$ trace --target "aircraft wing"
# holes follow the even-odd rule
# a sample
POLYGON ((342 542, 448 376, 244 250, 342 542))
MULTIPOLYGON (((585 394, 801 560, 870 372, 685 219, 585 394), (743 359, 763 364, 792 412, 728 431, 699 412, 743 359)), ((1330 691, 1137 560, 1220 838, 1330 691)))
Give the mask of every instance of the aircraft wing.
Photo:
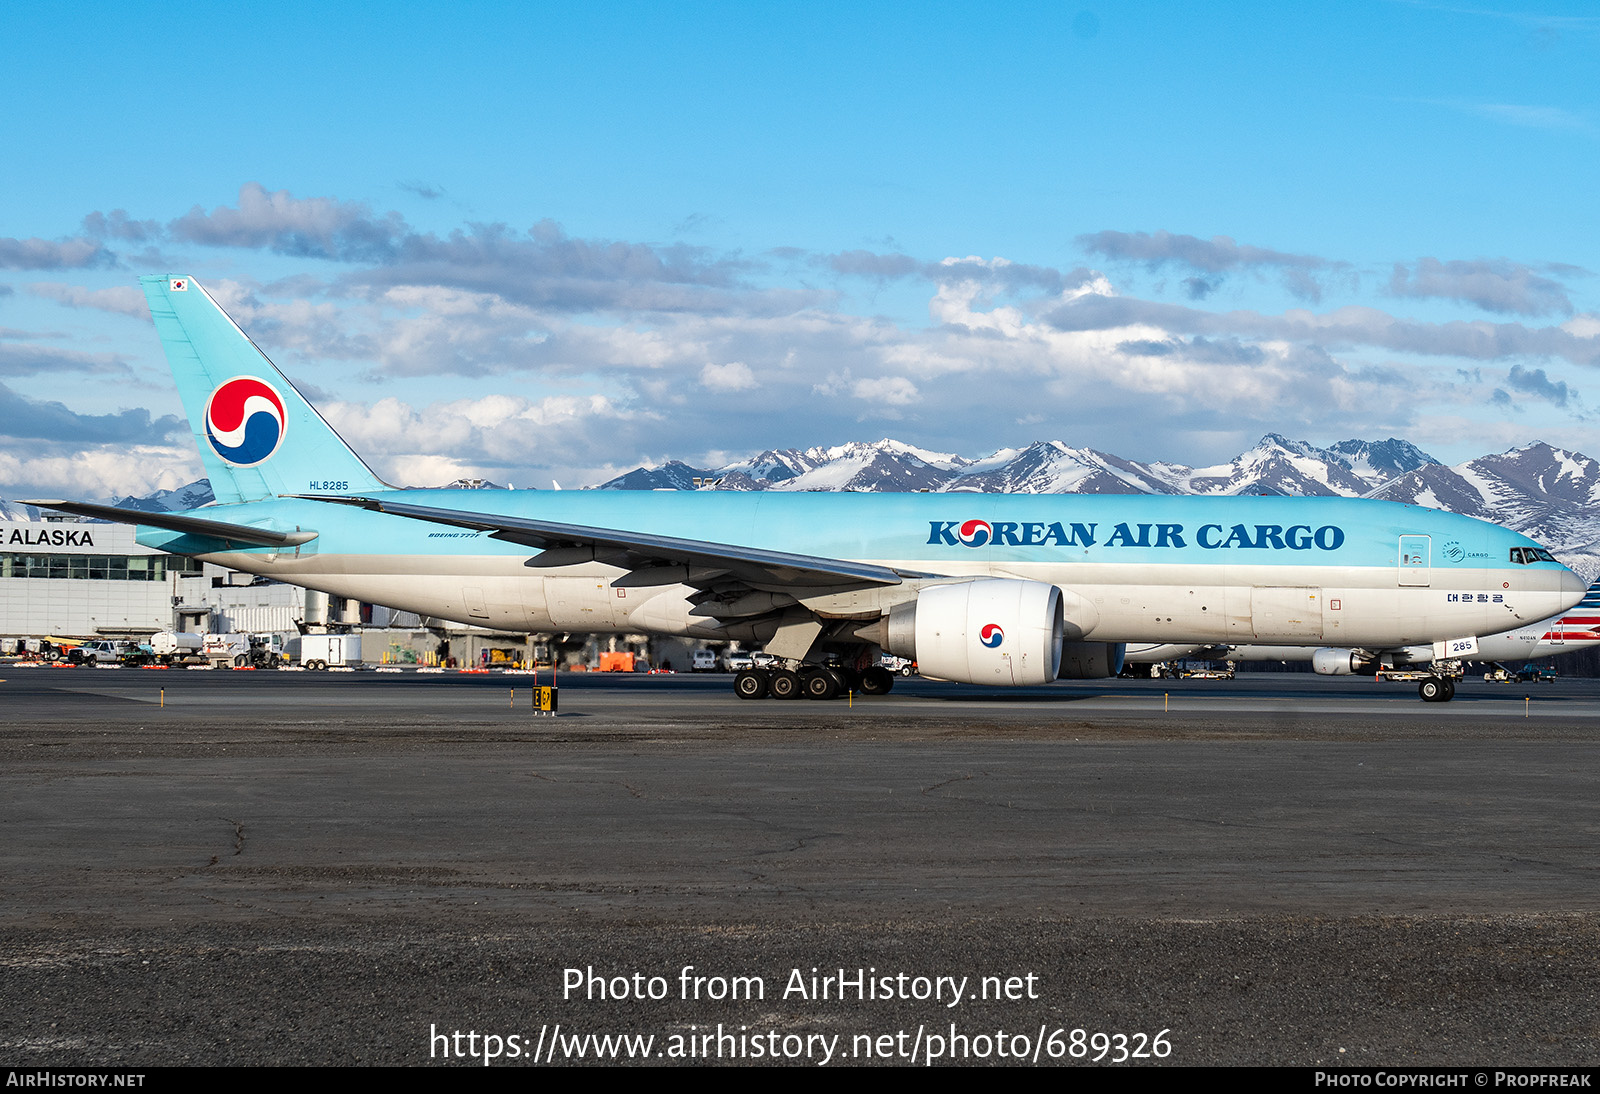
POLYGON ((759 586, 899 585, 904 579, 940 576, 866 563, 527 518, 438 508, 376 498, 293 495, 300 498, 357 506, 369 510, 434 523, 488 532, 494 538, 535 548, 543 552, 528 561, 531 566, 563 566, 594 560, 633 571, 612 584, 623 587, 674 584, 698 584, 720 578, 731 578, 759 586))
POLYGON ((317 531, 301 530, 286 532, 265 528, 175 514, 59 500, 27 500, 18 503, 116 522, 148 526, 186 534, 204 536, 233 544, 274 547, 297 546, 317 538, 317 531))

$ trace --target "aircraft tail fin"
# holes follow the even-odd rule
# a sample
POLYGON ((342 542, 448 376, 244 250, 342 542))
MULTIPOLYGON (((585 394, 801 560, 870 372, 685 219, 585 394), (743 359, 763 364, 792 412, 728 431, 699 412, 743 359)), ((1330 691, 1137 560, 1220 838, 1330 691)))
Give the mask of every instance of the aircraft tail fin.
POLYGON ((388 489, 220 306, 200 285, 184 275, 141 276, 141 282, 215 495, 219 502, 251 501, 293 493, 341 494, 374 492, 388 489))

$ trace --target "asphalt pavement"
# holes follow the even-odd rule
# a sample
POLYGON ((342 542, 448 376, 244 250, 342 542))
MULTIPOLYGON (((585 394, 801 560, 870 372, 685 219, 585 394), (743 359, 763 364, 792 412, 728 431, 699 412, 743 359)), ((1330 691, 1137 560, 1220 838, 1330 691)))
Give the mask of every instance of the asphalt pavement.
POLYGON ((653 1062, 1016 1062, 1234 1063, 1582 1065, 1596 1059, 1600 892, 1594 860, 1600 688, 1583 681, 1501 686, 1466 680, 1452 704, 1422 704, 1405 684, 1272 673, 1226 681, 1092 681, 1005 693, 913 680, 880 699, 740 702, 727 676, 562 676, 558 717, 532 711, 529 676, 0 668, 0 963, 0 1062, 22 1065, 495 1062, 499 1067, 633 1056, 653 1062))

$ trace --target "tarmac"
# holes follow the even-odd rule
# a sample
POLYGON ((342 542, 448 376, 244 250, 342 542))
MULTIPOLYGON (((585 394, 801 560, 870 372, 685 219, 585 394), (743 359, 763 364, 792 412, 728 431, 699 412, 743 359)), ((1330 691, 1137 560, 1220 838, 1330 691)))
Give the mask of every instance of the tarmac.
POLYGON ((1600 1055, 1600 886, 1595 864, 1600 686, 1590 680, 1505 686, 1467 679, 1451 704, 1422 704, 1413 685, 1279 673, 1216 681, 1090 681, 1005 692, 911 680, 885 698, 740 702, 727 676, 562 675, 558 716, 531 710, 532 677, 506 674, 211 672, 25 668, 0 665, 0 966, 0 1063, 21 1066, 379 1063, 575 1063, 1051 1063, 1587 1066, 1600 1055))

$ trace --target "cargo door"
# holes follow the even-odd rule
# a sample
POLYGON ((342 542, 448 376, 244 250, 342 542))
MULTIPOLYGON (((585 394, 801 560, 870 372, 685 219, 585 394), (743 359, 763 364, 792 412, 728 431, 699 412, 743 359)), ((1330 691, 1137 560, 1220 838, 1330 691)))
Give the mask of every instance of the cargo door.
POLYGON ((1251 593, 1253 631, 1258 639, 1321 639, 1323 635, 1322 607, 1323 603, 1322 589, 1318 587, 1254 587, 1251 593))
POLYGON ((610 630, 616 625, 612 616, 616 605, 632 607, 635 602, 617 594, 628 590, 614 590, 603 577, 546 577, 543 583, 551 626, 563 629, 598 631, 610 630))

